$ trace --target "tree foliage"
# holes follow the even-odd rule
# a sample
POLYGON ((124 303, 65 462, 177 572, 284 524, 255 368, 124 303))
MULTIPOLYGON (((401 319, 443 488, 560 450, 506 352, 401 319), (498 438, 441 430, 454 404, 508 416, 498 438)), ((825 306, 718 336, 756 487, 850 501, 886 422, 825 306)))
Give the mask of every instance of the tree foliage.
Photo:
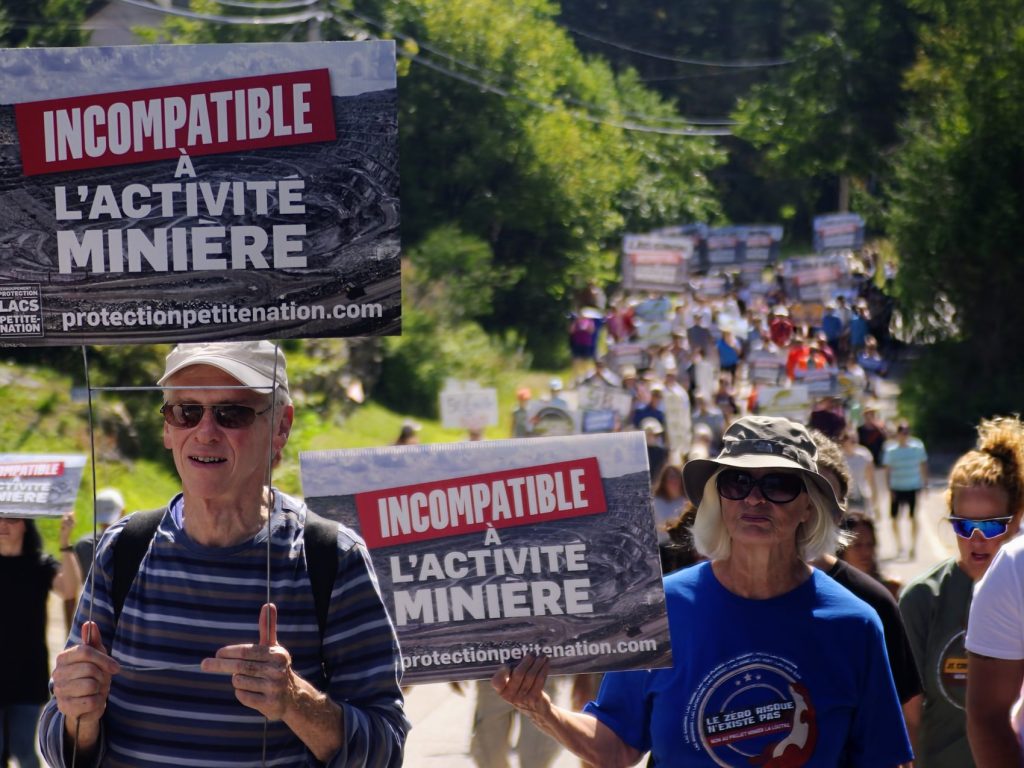
POLYGON ((85 45, 88 41, 88 32, 81 27, 85 19, 86 4, 78 0, 0 0, 0 43, 5 47, 61 47, 85 45))
POLYGON ((767 170, 788 176, 808 178, 845 177, 867 182, 876 181, 884 172, 885 155, 898 143, 898 127, 905 114, 906 106, 901 77, 913 60, 917 36, 918 19, 903 0, 840 0, 831 4, 827 28, 802 35, 786 52, 793 64, 778 70, 740 99, 736 108, 737 134, 762 151, 767 170))
POLYGON ((896 159, 889 224, 902 260, 898 283, 901 306, 921 333, 945 338, 945 342, 926 351, 929 359, 921 364, 921 379, 945 365, 946 382, 934 378, 910 398, 921 416, 932 424, 944 424, 952 418, 966 432, 981 415, 1020 410, 1020 393, 1024 380, 1024 360, 1017 354, 1019 329, 1024 326, 1024 305, 1018 294, 1024 282, 1024 263, 1018 251, 1024 235, 1024 143, 1019 126, 1024 124, 1024 8, 1022 0, 925 0, 918 6, 937 21, 922 39, 922 53, 906 80, 914 99, 903 146, 896 159))

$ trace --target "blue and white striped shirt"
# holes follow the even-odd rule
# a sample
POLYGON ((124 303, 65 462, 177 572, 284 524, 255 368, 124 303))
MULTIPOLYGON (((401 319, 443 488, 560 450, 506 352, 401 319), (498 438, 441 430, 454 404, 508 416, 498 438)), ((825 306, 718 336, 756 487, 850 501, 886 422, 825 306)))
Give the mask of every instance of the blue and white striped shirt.
MULTIPOLYGON (((126 600, 115 629, 111 599, 114 542, 124 527, 123 520, 106 531, 97 552, 93 614, 104 644, 123 668, 114 676, 102 725, 99 765, 112 768, 308 766, 321 765, 283 722, 269 722, 266 732, 266 763, 262 760, 264 717, 236 700, 229 676, 200 673, 198 664, 226 645, 258 642, 258 615, 267 598, 267 528, 250 540, 232 547, 207 547, 192 541, 170 513, 164 515, 126 600)), ((325 628, 322 659, 330 673, 328 696, 343 709, 344 744, 327 766, 400 766, 407 728, 400 688, 401 658, 394 629, 384 607, 366 549, 358 535, 341 525, 338 540, 338 566, 325 628)), ((302 535, 306 506, 276 491, 272 517, 270 593, 278 609, 278 642, 290 652, 295 673, 322 688, 320 638, 302 535)), ((43 756, 52 767, 66 766, 62 748, 64 720, 52 698, 41 716, 39 737, 43 756)), ((80 629, 88 615, 90 596, 87 588, 80 600, 68 646, 80 644, 80 629)), ((180 495, 169 507, 180 505, 180 495)))

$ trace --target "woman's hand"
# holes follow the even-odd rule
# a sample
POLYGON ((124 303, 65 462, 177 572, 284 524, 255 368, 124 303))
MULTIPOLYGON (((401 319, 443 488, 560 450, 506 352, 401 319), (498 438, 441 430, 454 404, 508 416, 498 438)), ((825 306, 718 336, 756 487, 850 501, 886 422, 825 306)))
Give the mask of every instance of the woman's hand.
POLYGON ((503 664, 491 678, 491 685, 501 697, 517 709, 532 717, 542 717, 551 710, 551 698, 545 693, 544 688, 548 676, 549 660, 546 656, 536 656, 528 653, 513 669, 503 664))

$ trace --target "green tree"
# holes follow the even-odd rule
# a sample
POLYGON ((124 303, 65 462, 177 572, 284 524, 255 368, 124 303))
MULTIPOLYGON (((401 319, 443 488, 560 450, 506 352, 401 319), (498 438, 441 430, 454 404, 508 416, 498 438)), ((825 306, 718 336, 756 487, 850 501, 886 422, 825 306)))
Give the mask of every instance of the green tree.
MULTIPOLYGON (((838 195, 824 207, 848 208, 850 182, 869 186, 885 176, 885 156, 898 143, 898 125, 905 115, 906 101, 901 88, 903 72, 912 64, 918 33, 918 17, 903 0, 839 0, 831 5, 828 29, 803 34, 785 53, 793 64, 777 70, 740 99, 734 113, 738 123, 735 133, 761 150, 767 171, 793 178, 838 181, 838 195)), ((806 187, 807 194, 815 194, 814 187, 806 187)))
POLYGON ((918 337, 938 340, 915 366, 907 390, 907 404, 933 436, 968 436, 979 416, 1020 411, 1020 393, 1024 387, 1024 358, 1017 354, 1019 329, 1024 326, 1024 305, 1018 294, 1024 282, 1024 261, 1018 253, 1024 234, 1024 140, 1020 132, 1024 116, 1024 4, 1018 0, 923 0, 918 6, 937 21, 923 37, 921 53, 907 81, 914 100, 904 145, 896 157, 889 227, 901 258, 897 284, 902 308, 918 337))
POLYGON ((87 45, 89 33, 81 27, 85 20, 86 4, 78 0, 0 0, 0 43, 6 47, 58 47, 87 45))

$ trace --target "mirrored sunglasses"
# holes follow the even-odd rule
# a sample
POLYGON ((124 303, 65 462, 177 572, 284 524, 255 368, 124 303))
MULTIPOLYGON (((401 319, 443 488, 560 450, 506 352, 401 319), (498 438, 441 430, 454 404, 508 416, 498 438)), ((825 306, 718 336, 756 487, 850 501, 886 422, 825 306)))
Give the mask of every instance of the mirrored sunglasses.
POLYGON ((953 529, 957 536, 966 539, 971 538, 975 530, 979 530, 984 538, 991 539, 1004 535, 1007 531, 1011 516, 985 519, 973 519, 951 516, 948 519, 952 525, 953 529))
POLYGON ((259 411, 252 407, 238 404, 226 404, 206 405, 195 403, 187 403, 175 404, 165 403, 160 410, 166 423, 176 428, 194 428, 201 422, 204 413, 207 409, 211 410, 218 426, 227 429, 242 429, 251 426, 254 422, 257 415, 261 415, 268 412, 274 406, 269 406, 263 410, 259 411))
POLYGON ((725 469, 717 477, 717 486, 719 494, 724 498, 737 501, 745 499, 756 485, 760 490, 761 494, 768 501, 779 504, 791 502, 805 489, 803 480, 798 473, 769 473, 755 479, 750 472, 734 469, 725 469))

